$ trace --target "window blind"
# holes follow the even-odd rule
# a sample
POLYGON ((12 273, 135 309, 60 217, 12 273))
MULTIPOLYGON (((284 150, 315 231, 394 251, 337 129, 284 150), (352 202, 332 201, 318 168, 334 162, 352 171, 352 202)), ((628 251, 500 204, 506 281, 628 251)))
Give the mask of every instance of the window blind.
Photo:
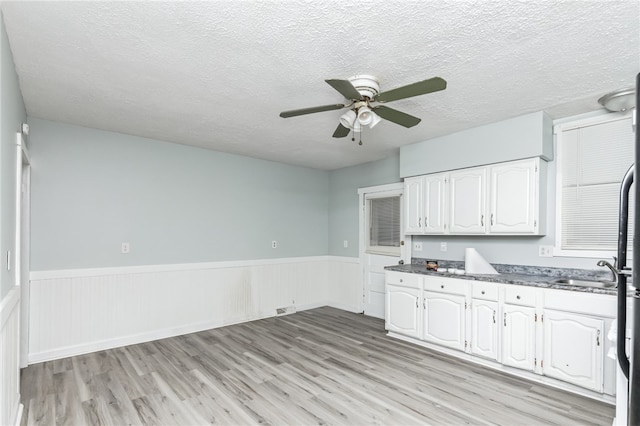
MULTIPOLYGON (((565 250, 613 250, 617 249, 619 197, 620 185, 625 173, 633 163, 634 136, 630 117, 608 121, 562 131, 558 143, 558 170, 560 176, 561 248, 565 250)), ((629 217, 633 218, 633 199, 631 199, 629 217)), ((631 235, 633 224, 631 220, 628 227, 631 235)), ((629 251, 633 241, 629 238, 629 251)))
POLYGON ((400 247, 401 230, 401 199, 398 195, 393 197, 379 198, 373 198, 369 200, 370 205, 369 208, 370 214, 369 247, 400 247))

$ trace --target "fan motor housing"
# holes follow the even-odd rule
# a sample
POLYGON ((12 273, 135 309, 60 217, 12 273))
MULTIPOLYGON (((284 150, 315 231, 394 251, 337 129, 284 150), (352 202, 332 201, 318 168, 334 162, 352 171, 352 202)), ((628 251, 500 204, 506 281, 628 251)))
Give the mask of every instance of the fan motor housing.
POLYGON ((367 98, 372 99, 379 93, 379 83, 377 79, 373 76, 369 75, 357 75, 347 78, 362 96, 367 98))

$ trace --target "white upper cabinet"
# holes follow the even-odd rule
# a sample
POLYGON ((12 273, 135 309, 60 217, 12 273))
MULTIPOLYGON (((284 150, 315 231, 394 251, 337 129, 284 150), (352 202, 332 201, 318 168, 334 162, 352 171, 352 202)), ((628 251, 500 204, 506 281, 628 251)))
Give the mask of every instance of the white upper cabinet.
POLYGON ((404 207, 405 219, 405 233, 410 234, 422 233, 424 228, 422 219, 423 215, 424 178, 422 176, 418 177, 408 178, 404 180, 404 197, 405 203, 404 207))
POLYGON ((485 197, 486 167, 465 169, 450 173, 450 213, 449 217, 450 233, 455 234, 482 234, 486 232, 485 221, 485 197))
POLYGON ((435 174, 433 175, 428 175, 424 177, 424 233, 429 234, 441 234, 447 232, 446 209, 447 200, 446 195, 447 174, 435 174))
POLYGON ((537 213, 539 200, 537 196, 538 188, 539 158, 535 158, 492 166, 490 170, 490 206, 489 233, 520 234, 537 234, 538 220, 537 213))
POLYGON ((546 188, 546 163, 538 158, 528 159, 409 178, 405 178, 405 230, 406 234, 509 235, 544 235, 544 211, 546 188))

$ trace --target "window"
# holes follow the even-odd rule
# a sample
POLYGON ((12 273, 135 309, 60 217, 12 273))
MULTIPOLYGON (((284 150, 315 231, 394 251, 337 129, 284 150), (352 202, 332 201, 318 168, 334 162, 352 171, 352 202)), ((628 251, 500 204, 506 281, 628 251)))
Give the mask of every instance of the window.
MULTIPOLYGON (((617 247, 619 196, 621 182, 626 172, 633 163, 634 151, 634 136, 631 115, 608 114, 589 119, 565 123, 556 127, 557 139, 557 207, 556 250, 559 255, 590 257, 602 257, 613 255, 617 247)), ((633 217, 633 199, 631 199, 629 217, 633 217)), ((631 220, 628 227, 631 234, 633 225, 631 220)), ((632 239, 628 240, 630 253, 632 239)))
POLYGON ((369 198, 366 200, 368 221, 366 248, 367 253, 392 255, 401 256, 401 196, 391 196, 393 197, 375 198, 369 198))

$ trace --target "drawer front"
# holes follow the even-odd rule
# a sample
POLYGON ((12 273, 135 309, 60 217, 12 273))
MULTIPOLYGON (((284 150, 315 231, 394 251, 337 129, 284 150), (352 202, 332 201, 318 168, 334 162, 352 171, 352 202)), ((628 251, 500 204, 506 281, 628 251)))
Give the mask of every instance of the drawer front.
POLYGON ((519 286, 513 285, 505 285, 505 303, 517 305, 536 307, 536 288, 534 287, 519 286))
POLYGON ((452 278, 444 278, 427 276, 424 280, 424 290, 451 294, 466 295, 468 291, 468 287, 470 281, 452 278))
POLYGON ((391 284, 407 287, 419 289, 422 281, 422 276, 418 274, 405 273, 390 271, 386 271, 386 283, 391 284))
POLYGON ((498 301, 499 284, 477 281, 471 281, 472 289, 472 296, 474 299, 478 299, 494 301, 498 301))

